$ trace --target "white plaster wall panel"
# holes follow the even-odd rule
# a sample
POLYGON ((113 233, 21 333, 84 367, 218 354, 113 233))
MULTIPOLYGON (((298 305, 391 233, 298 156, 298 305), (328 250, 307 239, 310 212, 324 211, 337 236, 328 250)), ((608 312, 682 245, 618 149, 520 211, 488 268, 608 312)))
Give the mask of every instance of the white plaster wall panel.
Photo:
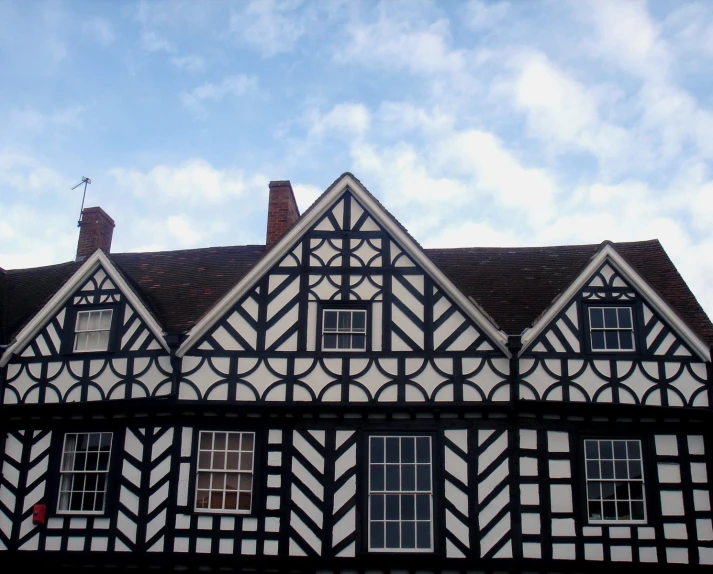
POLYGON ((342 249, 343 243, 341 239, 332 238, 328 239, 310 239, 310 267, 333 267, 340 266, 342 261, 342 249))
POLYGON ((351 275, 349 279, 350 295, 349 299, 352 301, 375 301, 383 299, 383 277, 375 275, 351 275))
POLYGON ((17 498, 20 494, 20 465, 24 448, 23 442, 25 431, 17 431, 6 435, 4 458, 2 466, 2 475, 3 479, 0 483, 0 540, 9 540, 12 532, 13 516, 16 508, 17 498))
POLYGON ((340 291, 340 285, 337 277, 336 279, 329 275, 311 274, 309 279, 310 299, 316 301, 327 301, 336 299, 340 291))
MULTIPOLYGON (((418 350, 422 350, 424 346, 424 331, 416 324, 400 309, 396 305, 392 305, 392 310, 391 312, 393 325, 401 330, 413 343, 418 350)), ((408 351, 413 350, 413 347, 397 333, 392 331, 392 349, 395 351, 408 351)))
POLYGON ((674 435, 655 435, 655 444, 656 454, 659 456, 678 456, 679 453, 678 448, 677 437, 674 435))
POLYGON ((324 500, 324 482, 325 460, 324 433, 312 431, 303 432, 292 431, 293 454, 291 464, 291 484, 290 495, 291 499, 289 555, 294 556, 302 556, 310 554, 320 555, 322 551, 324 500))

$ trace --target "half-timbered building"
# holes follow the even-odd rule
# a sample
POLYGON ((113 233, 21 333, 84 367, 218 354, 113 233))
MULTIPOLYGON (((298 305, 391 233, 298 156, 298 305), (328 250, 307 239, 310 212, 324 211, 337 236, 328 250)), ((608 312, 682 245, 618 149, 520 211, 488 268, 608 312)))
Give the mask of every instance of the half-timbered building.
POLYGON ((68 571, 355 572, 593 572, 635 569, 642 572, 703 572, 713 566, 713 531, 711 505, 713 376, 710 351, 713 326, 657 241, 535 248, 424 249, 351 174, 344 174, 300 217, 289 182, 271 182, 266 244, 152 253, 110 253, 113 222, 99 207, 83 211, 77 261, 35 269, 0 271, 0 424, 0 566, 5 573, 29 567, 68 571))

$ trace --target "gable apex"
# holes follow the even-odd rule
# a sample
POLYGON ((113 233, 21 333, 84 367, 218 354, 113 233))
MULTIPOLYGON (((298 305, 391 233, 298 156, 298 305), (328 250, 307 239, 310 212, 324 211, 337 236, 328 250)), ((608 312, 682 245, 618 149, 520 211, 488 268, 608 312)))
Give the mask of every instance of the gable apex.
POLYGON ((522 332, 522 346, 520 354, 524 353, 545 330, 554 319, 593 278, 604 264, 608 264, 644 298, 650 306, 664 318, 693 350, 705 361, 710 361, 710 347, 701 338, 633 267, 620 255, 611 241, 604 241, 599 251, 590 260, 586 266, 572 282, 567 289, 558 295, 549 308, 544 311, 531 327, 522 332))
POLYGON ((430 276, 436 283, 485 333, 505 356, 510 356, 507 346, 507 336, 437 268, 407 231, 365 187, 350 172, 345 172, 327 188, 323 194, 309 207, 293 227, 285 235, 234 288, 196 323, 177 352, 177 356, 181 357, 203 337, 212 325, 245 295, 255 284, 261 278, 284 257, 288 254, 297 241, 348 193, 352 194, 354 198, 373 219, 377 224, 382 226, 403 248, 405 253, 430 276))
POLYGON ((28 344, 44 325, 48 321, 62 308, 73 294, 90 280, 98 269, 102 268, 112 283, 125 295, 127 299, 164 349, 169 352, 161 327, 142 301, 120 273, 114 264, 100 248, 89 257, 29 321, 17 334, 0 358, 0 367, 4 367, 15 353, 19 352, 28 344))

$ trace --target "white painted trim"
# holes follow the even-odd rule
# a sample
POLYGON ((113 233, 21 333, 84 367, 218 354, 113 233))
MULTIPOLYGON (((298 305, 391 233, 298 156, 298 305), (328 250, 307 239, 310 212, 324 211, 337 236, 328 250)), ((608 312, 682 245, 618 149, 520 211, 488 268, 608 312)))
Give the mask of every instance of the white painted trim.
POLYGON ((118 271, 111 260, 106 256, 102 250, 96 250, 82 265, 18 334, 14 341, 10 344, 0 359, 0 367, 6 366, 13 354, 23 349, 37 334, 54 315, 58 313, 77 289, 95 273, 97 269, 101 266, 149 328, 166 351, 170 352, 165 340, 162 328, 133 290, 118 271))
POLYGON ((285 256, 304 233, 336 203, 346 189, 350 190, 365 209, 402 247, 406 253, 430 275, 441 289, 448 294, 465 313, 472 320, 485 332, 505 355, 509 358, 510 354, 507 348, 507 335, 493 325, 490 321, 430 260, 408 235, 393 223, 381 206, 370 197, 360 183, 349 174, 344 174, 338 181, 334 183, 331 190, 320 200, 320 204, 312 207, 310 213, 299 221, 246 276, 233 287, 189 332, 188 336, 175 354, 182 358, 200 338, 281 259, 285 256))
POLYGON ((530 345, 549 325, 553 320, 587 283, 603 263, 609 262, 633 287, 644 298, 648 304, 666 320, 677 334, 691 347, 702 360, 707 361, 711 360, 709 347, 648 284, 622 257, 611 245, 606 245, 590 262, 582 272, 530 329, 526 329, 522 335, 522 346, 520 355, 526 351, 530 345))

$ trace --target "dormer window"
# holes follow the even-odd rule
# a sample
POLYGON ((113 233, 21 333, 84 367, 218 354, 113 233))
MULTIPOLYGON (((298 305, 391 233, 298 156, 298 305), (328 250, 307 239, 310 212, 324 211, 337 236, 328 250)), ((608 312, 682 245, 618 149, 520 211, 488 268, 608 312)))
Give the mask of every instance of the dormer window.
POLYGON ((634 338, 632 314, 631 306, 609 306, 607 307, 589 307, 589 321, 592 351, 634 351, 634 338))
POLYGON ((366 310, 330 309, 325 309, 322 324, 323 333, 322 350, 344 350, 361 351, 366 350, 366 324, 367 314, 366 310))
POLYGON ((83 352, 104 351, 108 350, 113 310, 109 309, 100 310, 78 311, 76 317, 74 343, 73 350, 76 352, 83 352))

